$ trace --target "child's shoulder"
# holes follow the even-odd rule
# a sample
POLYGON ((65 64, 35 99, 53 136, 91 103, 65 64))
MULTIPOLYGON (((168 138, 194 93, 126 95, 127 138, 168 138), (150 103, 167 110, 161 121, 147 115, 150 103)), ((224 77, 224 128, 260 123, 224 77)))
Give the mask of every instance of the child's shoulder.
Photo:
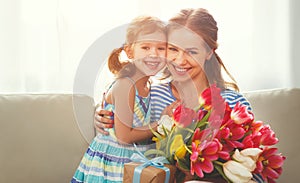
POLYGON ((105 95, 105 100, 109 103, 113 104, 114 99, 117 98, 126 98, 123 96, 129 97, 127 96, 134 95, 135 91, 133 86, 134 84, 134 83, 126 78, 118 78, 112 83, 110 87, 107 91, 105 95))
POLYGON ((111 92, 115 93, 114 94, 118 93, 116 94, 121 94, 125 92, 129 92, 134 91, 134 87, 133 87, 135 83, 134 82, 133 80, 126 78, 119 78, 115 80, 111 88, 111 92))
POLYGON ((126 77, 122 78, 124 77, 120 78, 114 79, 116 80, 112 83, 112 87, 121 87, 119 86, 127 87, 125 86, 130 87, 135 84, 133 80, 130 78, 126 77))

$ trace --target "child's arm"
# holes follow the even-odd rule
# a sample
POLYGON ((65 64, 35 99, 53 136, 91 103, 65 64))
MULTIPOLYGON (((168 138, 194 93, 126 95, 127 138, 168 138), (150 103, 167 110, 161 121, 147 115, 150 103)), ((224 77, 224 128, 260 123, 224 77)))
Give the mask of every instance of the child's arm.
MULTIPOLYGON (((117 81, 114 85, 111 91, 112 93, 111 98, 111 102, 115 105, 114 124, 116 136, 120 143, 131 143, 138 142, 144 140, 153 136, 153 135, 148 125, 140 127, 132 128, 133 118, 133 113, 135 98, 135 89, 132 83, 128 79, 122 78, 117 81)), ((151 123, 151 127, 155 132, 157 129, 157 122, 151 123)))

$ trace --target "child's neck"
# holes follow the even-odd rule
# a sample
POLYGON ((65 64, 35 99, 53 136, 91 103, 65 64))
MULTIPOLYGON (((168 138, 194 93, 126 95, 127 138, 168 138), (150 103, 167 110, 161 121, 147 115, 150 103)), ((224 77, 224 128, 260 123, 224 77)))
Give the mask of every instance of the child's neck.
POLYGON ((135 74, 132 76, 131 77, 134 81, 137 89, 140 96, 144 97, 148 96, 148 94, 150 90, 149 77, 151 76, 147 76, 139 74, 135 74))

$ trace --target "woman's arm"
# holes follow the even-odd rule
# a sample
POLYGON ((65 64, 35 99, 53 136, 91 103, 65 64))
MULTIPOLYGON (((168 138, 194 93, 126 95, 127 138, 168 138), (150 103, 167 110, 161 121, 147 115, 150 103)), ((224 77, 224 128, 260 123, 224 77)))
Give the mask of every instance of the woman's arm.
POLYGON ((100 106, 96 106, 96 108, 94 116, 94 126, 97 131, 98 132, 104 135, 109 135, 109 133, 108 132, 103 129, 105 128, 112 128, 114 124, 113 113, 113 112, 106 110, 102 109, 102 107, 100 106))

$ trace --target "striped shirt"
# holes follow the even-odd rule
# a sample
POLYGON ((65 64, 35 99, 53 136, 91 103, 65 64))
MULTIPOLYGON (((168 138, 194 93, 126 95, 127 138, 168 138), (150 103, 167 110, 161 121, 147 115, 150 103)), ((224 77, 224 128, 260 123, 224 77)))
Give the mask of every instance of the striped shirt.
MULTIPOLYGON (((176 100, 172 92, 170 83, 165 83, 161 84, 156 84, 151 86, 150 96, 151 96, 150 104, 151 106, 151 122, 156 121, 160 119, 161 114, 165 107, 169 105, 176 100)), ((229 105, 232 109, 236 104, 238 102, 239 102, 244 105, 248 106, 248 110, 251 110, 251 107, 249 101, 241 94, 233 90, 227 89, 222 91, 221 90, 221 95, 229 105)))

